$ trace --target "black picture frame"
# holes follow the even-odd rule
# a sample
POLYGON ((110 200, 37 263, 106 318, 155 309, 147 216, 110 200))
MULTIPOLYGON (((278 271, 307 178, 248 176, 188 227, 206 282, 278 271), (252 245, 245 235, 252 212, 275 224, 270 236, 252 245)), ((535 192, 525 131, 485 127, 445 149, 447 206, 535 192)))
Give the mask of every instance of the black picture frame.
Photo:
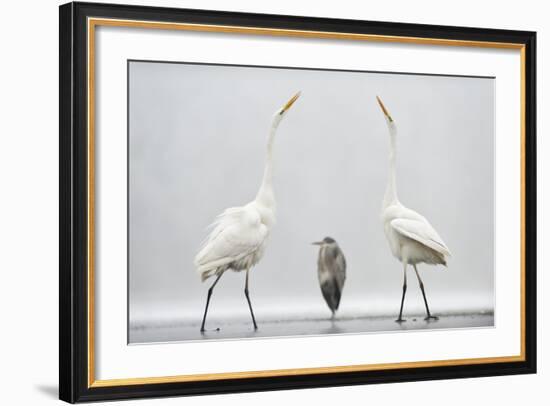
POLYGON ((153 397, 228 393, 336 386, 536 373, 536 36, 536 32, 333 19, 152 7, 72 2, 59 7, 60 24, 59 45, 60 54, 59 89, 60 100, 59 109, 60 143, 59 172, 60 191, 59 312, 59 398, 68 402, 73 402, 153 397), (89 17, 268 28, 422 38, 520 44, 523 48, 525 61, 524 72, 524 180, 524 270, 524 359, 519 361, 350 372, 326 373, 184 382, 156 383, 95 387, 89 385, 88 320, 88 232, 87 213, 89 201, 87 185, 87 127, 88 123, 87 92, 87 21, 89 17))

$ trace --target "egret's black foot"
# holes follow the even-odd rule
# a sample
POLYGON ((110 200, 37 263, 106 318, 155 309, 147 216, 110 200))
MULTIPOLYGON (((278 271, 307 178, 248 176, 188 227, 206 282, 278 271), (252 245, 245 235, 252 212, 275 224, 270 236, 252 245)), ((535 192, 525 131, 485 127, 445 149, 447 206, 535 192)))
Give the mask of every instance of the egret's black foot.
POLYGON ((400 323, 407 321, 405 320, 407 319, 399 318, 395 320, 395 322, 400 323))
MULTIPOLYGON (((200 331, 200 332, 203 336, 207 331, 205 328, 201 328, 200 331)), ((219 332, 220 330, 219 326, 218 328, 216 328, 209 331, 219 332)))
POLYGON ((258 329, 257 325, 254 325, 254 331, 257 331, 258 329))
POLYGON ((431 320, 435 320, 433 321, 439 320, 439 317, 430 315, 424 318, 426 319, 423 319, 427 321, 431 320))

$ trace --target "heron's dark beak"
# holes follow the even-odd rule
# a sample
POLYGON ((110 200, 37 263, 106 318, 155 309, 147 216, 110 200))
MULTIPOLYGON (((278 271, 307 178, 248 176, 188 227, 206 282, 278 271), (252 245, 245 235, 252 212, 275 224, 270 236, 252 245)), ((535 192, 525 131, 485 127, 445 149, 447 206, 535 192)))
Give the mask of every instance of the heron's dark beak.
POLYGON ((313 242, 310 244, 315 245, 321 245, 324 243, 321 241, 317 242, 313 242))
POLYGON ((391 122, 393 122, 393 120, 391 116, 380 98, 378 97, 380 96, 376 96, 376 98, 384 114, 388 119, 391 122))
POLYGON ((290 108, 300 96, 301 94, 301 92, 299 91, 285 104, 281 111, 281 114, 286 112, 286 111, 290 109, 290 108))

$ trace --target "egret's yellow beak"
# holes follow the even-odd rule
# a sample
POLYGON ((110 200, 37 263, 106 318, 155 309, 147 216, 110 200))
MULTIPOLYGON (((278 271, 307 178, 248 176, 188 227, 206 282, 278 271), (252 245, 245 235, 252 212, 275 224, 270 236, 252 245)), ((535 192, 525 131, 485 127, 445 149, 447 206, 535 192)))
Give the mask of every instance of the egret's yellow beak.
POLYGON ((282 111, 283 113, 287 111, 295 102, 300 96, 301 94, 301 92, 299 91, 286 103, 282 109, 282 111))
POLYGON ((377 95, 376 98, 382 110, 385 115, 389 120, 391 123, 393 120, 391 116, 380 98, 377 95))
POLYGON ((323 241, 318 241, 320 242, 313 242, 310 244, 315 245, 322 245, 323 243, 323 241))

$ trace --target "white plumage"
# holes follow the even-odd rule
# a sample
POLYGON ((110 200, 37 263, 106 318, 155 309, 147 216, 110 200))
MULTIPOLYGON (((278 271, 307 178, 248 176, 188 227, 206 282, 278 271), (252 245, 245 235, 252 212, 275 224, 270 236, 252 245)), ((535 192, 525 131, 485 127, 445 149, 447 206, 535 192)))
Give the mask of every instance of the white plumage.
POLYGON ((217 219, 213 225, 213 229, 194 260, 197 270, 203 281, 216 274, 220 274, 229 269, 240 271, 248 269, 258 263, 262 256, 271 226, 275 220, 275 210, 268 207, 260 207, 255 200, 243 206, 226 209, 217 219), (263 219, 261 213, 264 213, 263 219))
POLYGON ((221 213, 212 225, 212 230, 196 256, 194 261, 198 273, 203 281, 215 275, 216 279, 208 291, 207 300, 201 327, 201 331, 203 331, 211 295, 214 287, 224 272, 230 269, 234 271, 241 271, 246 270, 245 293, 255 330, 257 327, 248 292, 248 278, 249 270, 260 261, 265 250, 270 231, 276 220, 276 208, 273 187, 273 144, 276 131, 285 114, 298 98, 301 93, 297 93, 280 109, 274 114, 267 144, 267 151, 263 179, 259 190, 254 200, 243 206, 230 208, 221 213))
POLYGON ((415 265, 422 262, 429 264, 439 264, 446 265, 446 257, 452 255, 442 239, 428 221, 428 220, 416 212, 403 206, 400 202, 397 201, 384 209, 382 213, 384 228, 393 255, 401 261, 406 259, 408 264, 415 265))
POLYGON ((416 264, 423 263, 436 265, 441 264, 446 266, 447 257, 451 255, 450 251, 442 239, 425 217, 401 204, 397 196, 395 165, 396 155, 396 138, 397 130, 394 121, 381 100, 377 97, 378 102, 385 116, 389 131, 390 139, 390 166, 389 177, 382 208, 382 220, 385 232, 392 254, 403 264, 404 280, 400 311, 397 322, 403 321, 402 316, 403 306, 407 284, 406 270, 408 264, 413 266, 421 288, 426 309, 427 315, 426 319, 438 319, 431 315, 425 293, 424 286, 417 269, 416 264))

